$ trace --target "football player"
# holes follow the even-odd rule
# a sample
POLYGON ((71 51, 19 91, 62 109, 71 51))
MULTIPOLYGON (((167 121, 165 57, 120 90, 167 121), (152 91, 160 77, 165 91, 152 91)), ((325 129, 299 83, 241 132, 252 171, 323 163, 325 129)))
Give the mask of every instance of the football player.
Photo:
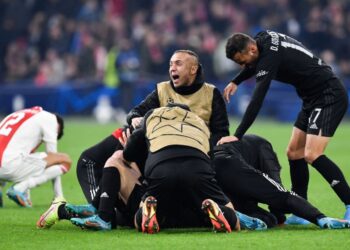
POLYGON ((57 141, 63 136, 64 124, 63 120, 59 115, 53 114, 44 110, 39 106, 34 107, 14 112, 3 119, 0 125, 0 179, 4 181, 10 181, 15 183, 7 191, 7 196, 19 205, 23 207, 31 207, 32 203, 28 195, 29 190, 50 180, 53 180, 54 192, 54 197, 63 197, 63 193, 62 189, 60 176, 69 171, 71 164, 71 159, 67 154, 57 152, 57 141), (47 150, 44 152, 36 152, 37 149, 43 141, 47 150))

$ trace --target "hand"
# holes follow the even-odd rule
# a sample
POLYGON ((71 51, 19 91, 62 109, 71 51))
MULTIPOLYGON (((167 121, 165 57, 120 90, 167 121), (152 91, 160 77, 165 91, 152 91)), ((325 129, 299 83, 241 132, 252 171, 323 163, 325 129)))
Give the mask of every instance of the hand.
POLYGON ((127 142, 127 140, 131 133, 130 134, 130 129, 128 128, 125 130, 123 130, 121 137, 118 138, 119 141, 124 148, 127 142))
POLYGON ((141 123, 143 119, 143 117, 136 117, 131 120, 131 124, 133 127, 135 129, 139 127, 140 127, 141 123))
POLYGON ((222 137, 217 143, 217 145, 221 145, 222 144, 231 142, 240 140, 235 136, 224 136, 226 137, 222 137))
POLYGON ((231 102, 230 101, 230 96, 234 95, 234 94, 236 91, 238 87, 234 82, 231 82, 225 87, 224 92, 224 98, 227 103, 231 102))

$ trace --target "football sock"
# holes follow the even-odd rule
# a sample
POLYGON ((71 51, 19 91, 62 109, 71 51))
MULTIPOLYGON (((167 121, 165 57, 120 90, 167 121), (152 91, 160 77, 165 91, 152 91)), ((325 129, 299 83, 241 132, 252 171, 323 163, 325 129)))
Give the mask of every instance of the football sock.
POLYGON ((326 156, 325 155, 321 155, 311 164, 327 181, 331 186, 340 199, 342 200, 345 205, 350 204, 350 188, 344 176, 339 167, 326 156))
POLYGON ((61 204, 58 208, 58 214, 59 220, 64 220, 62 219, 70 220, 72 217, 70 213, 66 210, 65 205, 66 204, 61 204))
POLYGON ((128 201, 126 205, 128 207, 131 214, 136 214, 134 213, 138 210, 140 202, 144 193, 143 186, 139 185, 140 184, 135 184, 134 188, 131 193, 129 197, 128 201))
MULTIPOLYGON (((271 228, 277 225, 278 223, 278 218, 271 212, 269 212, 257 206, 255 209, 247 213, 245 211, 241 211, 244 213, 248 215, 249 216, 257 218, 265 222, 268 228, 271 228)), ((284 220, 283 221, 284 223, 284 220)))
POLYGON ((61 181, 61 178, 62 177, 58 176, 52 180, 53 187, 54 191, 55 197, 63 197, 63 193, 61 181))
POLYGON ((317 208, 313 206, 306 200, 296 195, 290 194, 286 200, 286 209, 295 215, 302 218, 307 220, 317 225, 317 219, 322 218, 326 216, 320 212, 317 208))
POLYGON ((33 176, 15 185, 14 184, 14 189, 21 192, 26 192, 27 190, 42 184, 56 177, 61 175, 65 172, 61 165, 54 165, 45 169, 43 173, 37 176, 33 176))
POLYGON ((105 167, 103 171, 103 176, 102 176, 100 189, 101 189, 100 201, 99 205, 98 214, 100 218, 107 222, 111 222, 115 216, 114 205, 118 197, 118 195, 120 188, 120 174, 117 168, 113 167, 105 167))
POLYGON ((309 172, 308 165, 304 158, 296 160, 289 160, 291 181, 292 185, 291 190, 296 193, 300 196, 307 200, 307 193, 309 178, 309 172))
POLYGON ((218 205, 223 213, 223 214, 230 226, 233 231, 236 228, 237 218, 236 214, 233 209, 230 208, 222 205, 218 205))

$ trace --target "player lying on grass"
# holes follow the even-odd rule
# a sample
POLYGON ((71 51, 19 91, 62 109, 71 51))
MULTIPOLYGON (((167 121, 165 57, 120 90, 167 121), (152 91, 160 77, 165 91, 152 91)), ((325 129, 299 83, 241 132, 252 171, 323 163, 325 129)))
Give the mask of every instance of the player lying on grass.
MULTIPOLYGON (((248 164, 252 158, 248 154, 255 154, 254 150, 259 144, 267 146, 265 141, 261 138, 257 137, 250 138, 246 136, 245 140, 227 143, 214 147, 214 157, 213 164, 215 168, 217 181, 224 192, 233 202, 235 208, 251 216, 255 216, 263 220, 270 227, 282 222, 280 218, 281 213, 292 213, 313 223, 322 228, 337 229, 350 228, 350 221, 342 220, 327 217, 306 200, 296 194, 285 189, 281 183, 271 178, 268 174, 264 173, 248 164), (257 206, 257 203, 267 204, 273 213, 268 213, 257 206), (249 147, 247 142, 255 146, 249 147), (247 144, 242 147, 242 143, 247 144), (276 214, 278 218, 274 218, 276 214)), ((269 163, 277 166, 278 162, 277 158, 270 158, 273 162, 269 163)), ((265 153, 271 155, 272 150, 265 150, 265 153)))
MULTIPOLYGON (((239 178, 239 183, 244 182, 238 188, 251 189, 254 191, 254 195, 260 196, 260 187, 255 185, 251 180, 248 175, 239 175, 242 169, 247 168, 254 169, 254 171, 263 173, 268 176, 272 181, 282 185, 280 174, 281 168, 280 164, 271 144, 265 139, 256 135, 244 135, 241 140, 231 143, 232 150, 236 153, 232 156, 226 156, 230 158, 233 157, 242 159, 242 163, 238 161, 239 164, 232 166, 224 166, 218 164, 219 172, 216 171, 216 180, 219 176, 223 182, 223 183, 218 182, 222 188, 233 183, 233 179, 223 179, 221 175, 227 171, 231 175, 234 167, 238 169, 235 178, 239 178)), ((272 227, 278 224, 283 224, 286 218, 284 214, 278 210, 271 212, 271 208, 269 207, 270 212, 258 206, 258 201, 252 197, 252 195, 236 190, 236 185, 235 188, 228 190, 230 191, 228 195, 237 210, 252 217, 256 217, 264 221, 268 227, 272 227)), ((216 146, 214 149, 219 152, 221 147, 216 146)), ((217 153, 215 159, 222 155, 217 153)))
POLYGON ((57 152, 57 141, 62 137, 64 126, 63 119, 59 116, 48 112, 37 106, 15 112, 4 118, 0 124, 0 180, 14 182, 14 185, 8 189, 7 194, 8 197, 22 207, 31 207, 32 205, 28 194, 30 189, 35 187, 48 181, 53 180, 55 197, 62 197, 63 195, 60 176, 70 170, 71 160, 67 154, 57 152), (45 144, 46 152, 35 152, 43 141, 45 144))

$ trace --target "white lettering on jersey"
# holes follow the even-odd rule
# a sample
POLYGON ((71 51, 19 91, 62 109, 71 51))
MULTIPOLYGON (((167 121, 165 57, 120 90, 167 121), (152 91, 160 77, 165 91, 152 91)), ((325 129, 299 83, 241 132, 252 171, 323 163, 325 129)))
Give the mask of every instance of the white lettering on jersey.
POLYGON ((313 54, 311 52, 299 45, 293 44, 288 42, 282 41, 281 44, 281 46, 287 48, 291 48, 299 51, 302 52, 312 58, 313 58, 313 54))
POLYGON ((271 43, 274 45, 270 46, 270 50, 277 51, 278 51, 279 41, 279 34, 275 32, 271 31, 268 31, 268 32, 271 37, 271 43))
POLYGON ((260 70, 256 75, 256 78, 261 77, 268 74, 269 72, 264 70, 260 70))

